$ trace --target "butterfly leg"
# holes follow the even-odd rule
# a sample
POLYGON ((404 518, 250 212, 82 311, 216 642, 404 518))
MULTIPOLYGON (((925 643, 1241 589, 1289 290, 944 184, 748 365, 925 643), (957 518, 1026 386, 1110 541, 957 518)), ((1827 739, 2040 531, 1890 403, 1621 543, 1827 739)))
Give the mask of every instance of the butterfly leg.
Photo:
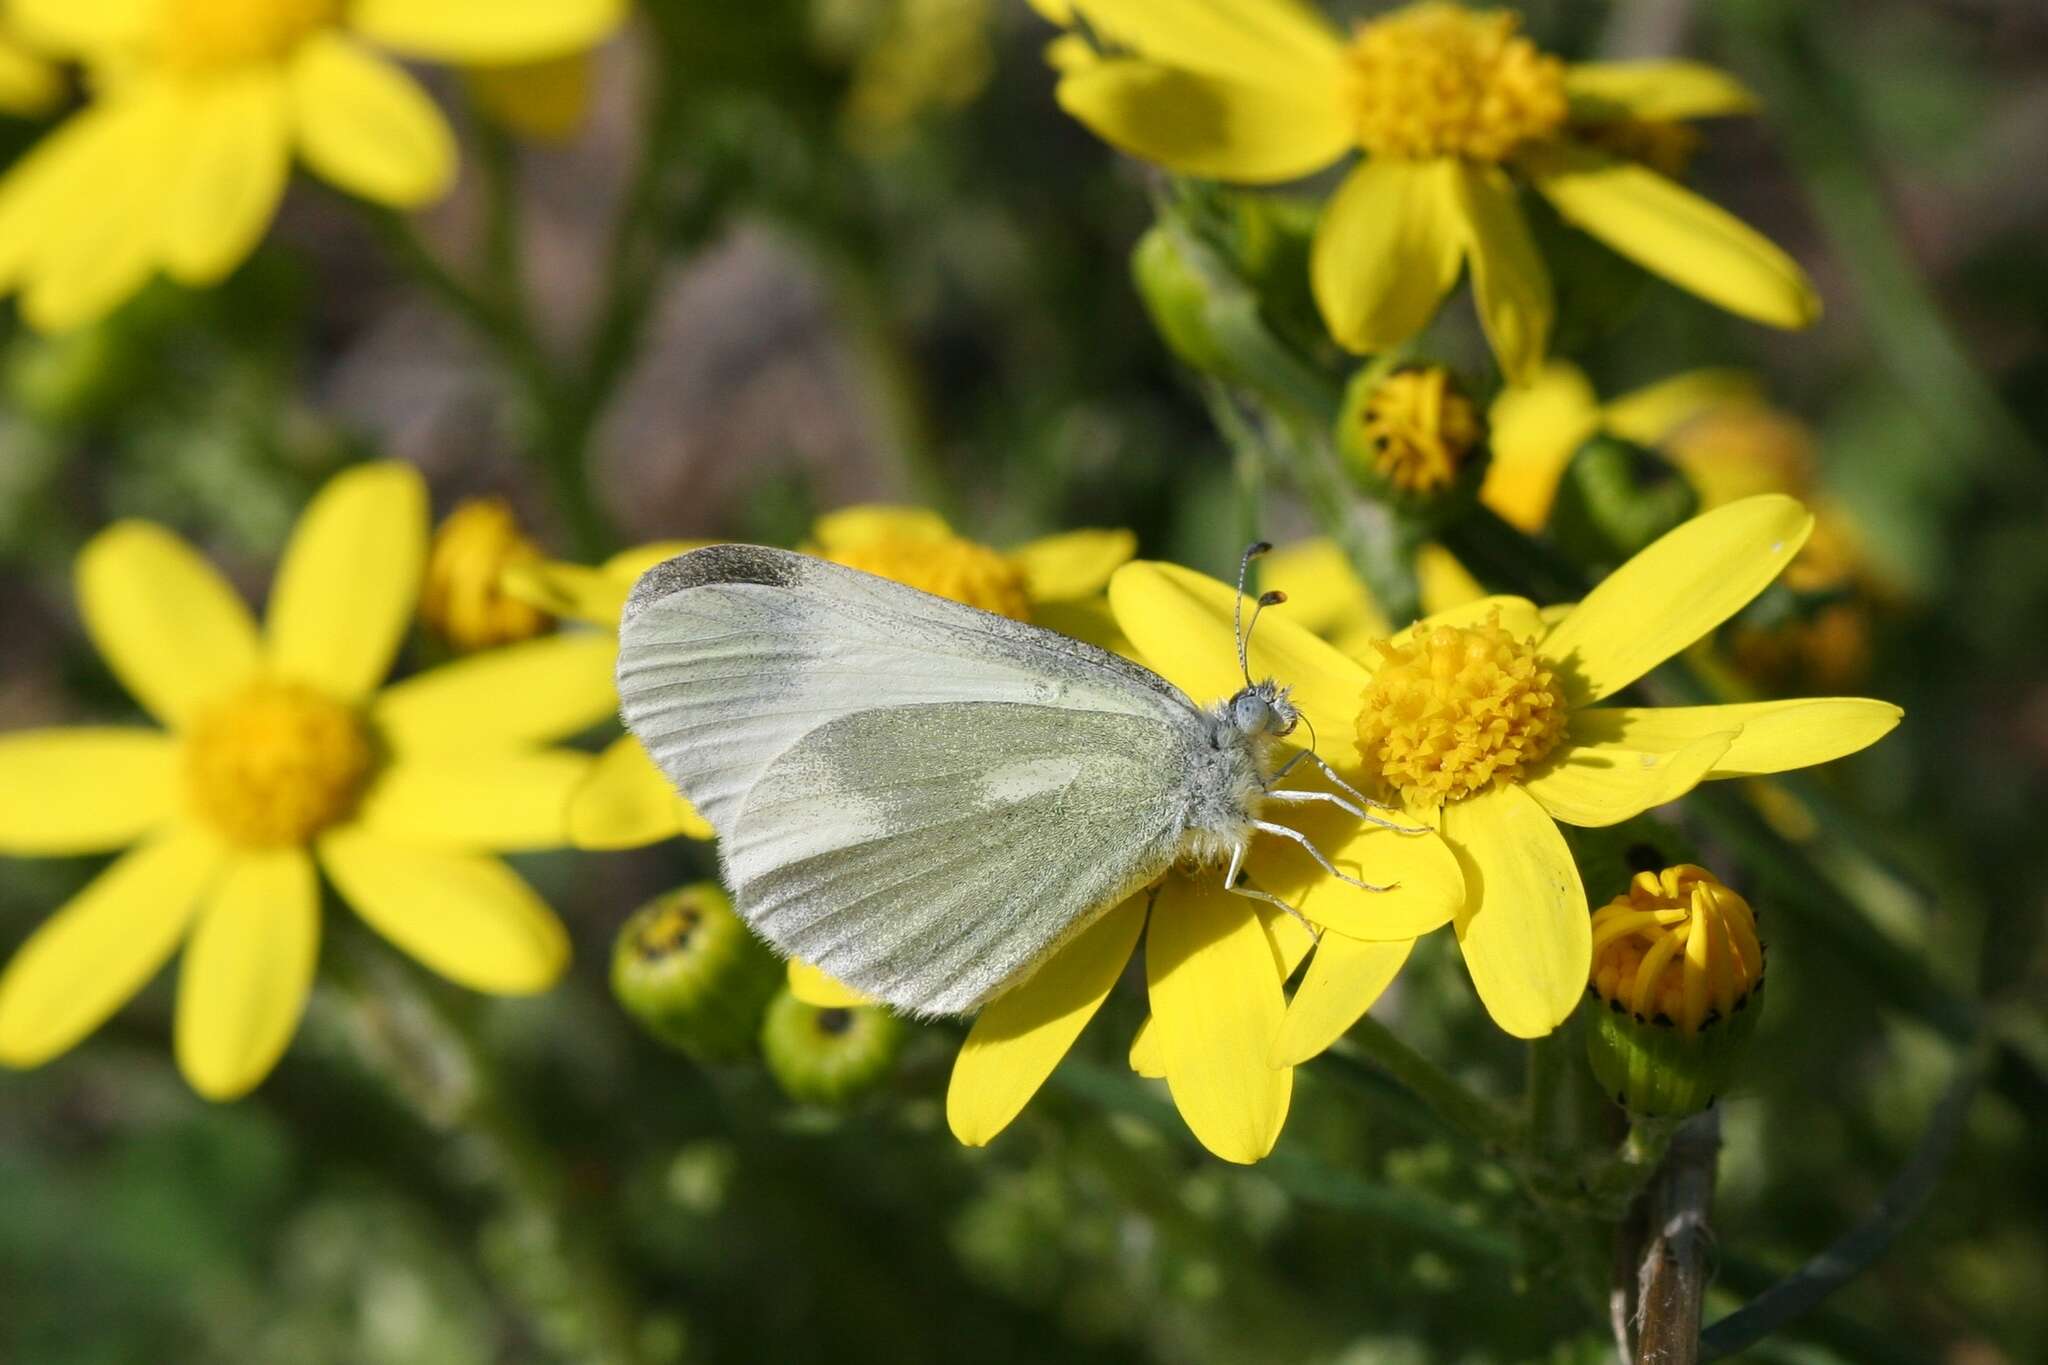
POLYGON ((1292 916, 1314 935, 1318 935, 1320 931, 1299 910, 1277 897, 1254 888, 1236 885, 1247 847, 1242 843, 1233 845, 1230 862, 1224 879, 1225 888, 1229 893, 1275 906, 1292 916))
POLYGON ((1298 751, 1275 771, 1268 783, 1269 787, 1277 783, 1303 761, 1310 762, 1334 785, 1361 805, 1382 810, 1397 809, 1388 803, 1368 797, 1347 782, 1311 749, 1303 749, 1298 751))
POLYGON ((1306 835, 1290 827, 1269 822, 1254 820, 1251 825, 1255 830, 1288 839, 1300 845, 1328 872, 1342 881, 1357 888, 1374 892, 1385 892, 1393 890, 1399 884, 1377 885, 1364 882, 1339 870, 1306 835))
POLYGON ((1361 820, 1402 834, 1418 834, 1430 832, 1426 826, 1403 825, 1360 808, 1335 793, 1315 791, 1289 790, 1269 791, 1265 794, 1267 800, 1292 804, 1323 802, 1334 805, 1361 820))

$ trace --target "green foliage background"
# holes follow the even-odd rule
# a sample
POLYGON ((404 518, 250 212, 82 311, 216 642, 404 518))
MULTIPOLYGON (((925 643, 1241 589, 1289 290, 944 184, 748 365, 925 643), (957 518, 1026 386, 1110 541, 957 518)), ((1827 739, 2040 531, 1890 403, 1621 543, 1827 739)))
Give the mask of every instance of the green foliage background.
MULTIPOLYGON (((627 856, 522 859, 578 939, 574 978, 542 1001, 494 1004, 448 990, 330 916, 327 978, 284 1065, 252 1099, 220 1109, 193 1098, 168 1062, 168 979, 72 1055, 35 1073, 0 1075, 0 1362, 279 1361, 393 1365, 560 1360, 1594 1361, 1610 1350, 1603 1325, 1563 1286, 1563 1250, 1518 1218, 1508 1175, 1372 1070, 1337 1057, 1307 1069, 1275 1158, 1241 1170, 1202 1155, 1159 1094, 1122 1065, 1140 1005, 1120 993, 1027 1114, 987 1151, 958 1148, 941 1113, 955 1030, 921 1028, 887 1089, 846 1114, 792 1108, 757 1066, 704 1070, 640 1034, 610 1002, 604 978, 612 932, 645 897, 710 870, 704 849, 667 846, 627 856)), ((156 288, 100 329, 51 341, 8 327, 0 356, 0 729, 125 713, 126 703, 81 638, 67 582, 71 555, 112 516, 162 519, 258 584, 297 508, 332 470, 376 452, 421 462, 438 497, 507 492, 556 551, 574 557, 661 534, 798 541, 814 512, 854 499, 926 500, 994 544, 1076 524, 1132 526, 1148 555, 1225 571, 1248 532, 1232 458, 1139 305, 1126 264, 1157 187, 1058 113, 1037 50, 1049 32, 1019 5, 990 8, 986 88, 882 132, 847 122, 848 87, 887 24, 791 1, 660 2, 604 60, 598 111, 581 142, 520 157, 522 242, 543 349, 523 363, 604 382, 539 403, 506 348, 420 281, 399 240, 319 191, 301 190, 263 254, 211 295, 156 288), (661 149, 643 189, 672 206, 673 236, 628 281, 646 292, 649 345, 609 359, 583 329, 612 250, 606 211, 641 136, 661 149), (519 450, 591 449, 596 502, 580 511, 519 450)), ((1828 488, 1854 511, 1898 589, 1865 690, 1907 708, 1897 735, 1803 787, 1841 829, 1876 831, 1881 856, 1845 855, 1829 872, 1856 891, 1849 924, 1782 873, 1746 867, 1772 949, 1770 1003, 1746 1085, 1726 1102, 1714 1317, 1761 1289, 1865 1213, 1918 1143, 1979 999, 2001 1041, 1987 1086, 1925 1211, 1874 1269, 1750 1358, 1794 1361, 2014 1363, 2048 1358, 2048 1103, 2040 811, 2048 801, 2048 196, 2048 17, 2021 0, 1604 4, 1529 5, 1546 47, 1591 56, 1662 14, 1687 51, 1732 68, 1765 94, 1766 117, 1716 128, 1694 178, 1793 251, 1820 281, 1829 314, 1810 334, 1766 334, 1626 269, 1576 238, 1559 343, 1608 394, 1702 363, 1747 366, 1818 435, 1828 488)), ((1479 1014, 1446 935, 1424 942, 1385 1012, 1408 1042, 1483 1090, 1514 1095, 1522 1058, 1479 1014)), ((94 870, 86 863, 0 861, 0 944, 10 949, 94 870)), ((423 226, 428 248, 464 278, 492 259, 479 183, 423 226)), ((1484 352, 1455 300, 1427 345, 1477 367, 1484 352)), ((1264 535, 1305 533, 1303 511, 1273 498, 1264 535)), ((1725 804, 1693 833, 1724 849, 1738 812, 1725 804)), ((472 172, 495 136, 470 127, 472 172)), ((9 157, 33 130, 0 128, 9 157)))

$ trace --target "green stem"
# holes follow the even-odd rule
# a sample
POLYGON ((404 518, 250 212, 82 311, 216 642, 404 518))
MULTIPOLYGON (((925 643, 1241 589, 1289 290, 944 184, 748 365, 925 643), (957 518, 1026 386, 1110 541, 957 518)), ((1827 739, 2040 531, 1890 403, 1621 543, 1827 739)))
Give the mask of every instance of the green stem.
POLYGON ((1478 1142, 1485 1150, 1506 1157, 1525 1157, 1529 1150, 1529 1135, 1525 1126, 1501 1106, 1478 1095, 1396 1037, 1387 1027, 1369 1015, 1361 1018, 1335 1050, 1340 1056, 1348 1052, 1363 1057, 1398 1080, 1444 1122, 1478 1142))
POLYGON ((637 1365, 642 1358, 635 1310, 605 1252, 570 1211, 566 1179, 529 1119, 508 1097, 469 1016, 452 1005, 446 992, 423 982, 359 933, 341 932, 328 959, 331 977, 359 1018, 360 1054, 433 1132, 473 1145, 484 1160, 463 1162, 491 1187, 515 1231, 535 1231, 516 1247, 526 1273, 520 1274, 502 1258, 485 1257, 487 1271, 502 1281, 508 1295, 532 1309, 537 1325, 560 1324, 553 1331, 565 1352, 610 1365, 637 1365))

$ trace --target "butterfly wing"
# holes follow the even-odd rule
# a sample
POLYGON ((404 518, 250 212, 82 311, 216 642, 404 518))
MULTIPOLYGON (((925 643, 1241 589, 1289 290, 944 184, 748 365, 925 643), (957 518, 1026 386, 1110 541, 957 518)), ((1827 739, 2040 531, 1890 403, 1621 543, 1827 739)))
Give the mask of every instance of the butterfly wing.
POLYGON ((970 1013, 1022 977, 1105 910, 1165 872, 1176 853, 1180 733, 1147 717, 1001 702, 916 704, 847 714, 806 735, 774 762, 745 799, 734 833, 720 846, 737 909, 769 942, 872 997, 920 1014, 970 1013))
POLYGON ((1194 714, 1186 697, 1158 675, 1091 645, 816 558, 763 547, 722 544, 685 554, 653 568, 636 583, 622 618, 617 682, 625 721, 666 774, 721 836, 730 836, 740 803, 767 766, 805 734, 840 716, 868 709, 957 701, 1003 701, 1155 717, 1172 724, 1194 714))

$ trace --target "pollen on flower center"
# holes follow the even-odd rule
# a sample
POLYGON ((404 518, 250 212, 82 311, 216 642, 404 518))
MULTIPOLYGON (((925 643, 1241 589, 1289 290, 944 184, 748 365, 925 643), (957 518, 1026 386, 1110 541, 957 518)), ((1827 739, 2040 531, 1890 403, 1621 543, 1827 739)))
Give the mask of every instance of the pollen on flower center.
POLYGON ((1688 864, 1637 874, 1626 892, 1593 914, 1592 989, 1601 999, 1644 1020, 1659 1020, 1692 1035, 1713 1018, 1729 1016, 1762 981, 1764 964, 1753 912, 1747 901, 1704 868, 1688 864))
POLYGON ((1566 710, 1562 688, 1534 651, 1500 626, 1497 614, 1487 622, 1467 627, 1444 625, 1419 629, 1410 639, 1376 641, 1382 662, 1364 693, 1356 725, 1358 747, 1365 766, 1400 793, 1411 806, 1425 807, 1471 795, 1496 779, 1513 780, 1553 749, 1565 732, 1566 710))
POLYGON ((305 37, 336 20, 340 9, 339 0, 164 0, 161 34, 162 55, 173 65, 188 68, 212 68, 280 58, 305 37))
POLYGON ((938 539, 904 536, 885 536, 832 551, 827 557, 840 564, 874 574, 993 613, 1022 621, 1030 620, 1031 604, 1022 572, 1011 560, 992 548, 957 537, 938 539))
POLYGON ((1371 154, 1400 159, 1456 157, 1489 162, 1501 162, 1525 143, 1551 136, 1563 126, 1568 112, 1561 61, 1543 53, 1519 31, 1519 17, 1505 10, 1476 11, 1430 0, 1360 25, 1346 53, 1347 85, 1359 144, 1371 154))
POLYGON ((356 711, 308 687, 264 679, 203 713, 187 735, 185 759, 189 795, 198 816, 232 842, 247 847, 276 847, 301 843, 351 812, 374 763, 370 738, 356 711))
POLYGON ((1451 484, 1483 433, 1476 407, 1453 383, 1448 371, 1438 365, 1399 370, 1378 384, 1358 415, 1364 439, 1356 448, 1371 461, 1375 474, 1404 492, 1435 492, 1451 484))

